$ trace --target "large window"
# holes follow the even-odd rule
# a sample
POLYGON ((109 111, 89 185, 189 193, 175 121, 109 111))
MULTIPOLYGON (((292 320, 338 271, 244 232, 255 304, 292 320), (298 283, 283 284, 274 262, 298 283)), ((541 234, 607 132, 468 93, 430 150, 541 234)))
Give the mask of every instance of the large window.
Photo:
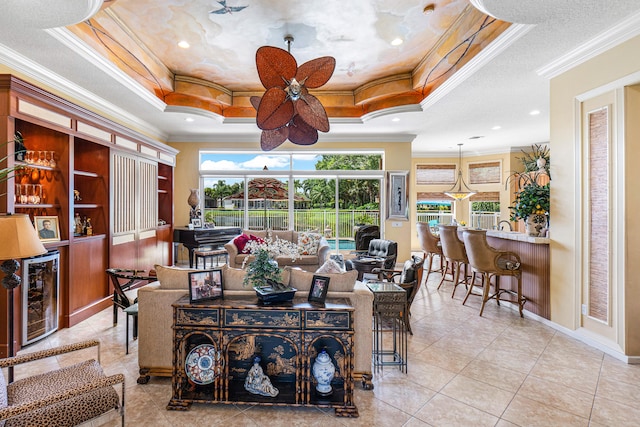
POLYGON ((344 154, 301 153, 270 154, 243 152, 223 152, 201 151, 200 158, 201 187, 204 193, 204 222, 223 226, 237 226, 250 229, 293 229, 298 231, 315 230, 324 234, 332 245, 345 249, 350 243, 340 241, 353 239, 353 227, 364 221, 381 226, 380 203, 383 175, 382 166, 382 153, 370 152, 344 154))

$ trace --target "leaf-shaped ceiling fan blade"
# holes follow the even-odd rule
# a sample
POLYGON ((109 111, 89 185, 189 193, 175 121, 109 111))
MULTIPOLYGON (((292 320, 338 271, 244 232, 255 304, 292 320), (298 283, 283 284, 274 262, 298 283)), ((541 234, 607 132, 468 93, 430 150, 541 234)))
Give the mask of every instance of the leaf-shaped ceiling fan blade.
POLYGON ((264 151, 270 151, 276 148, 286 141, 289 135, 289 126, 283 126, 279 128, 271 130, 264 130, 262 131, 260 143, 261 143, 261 149, 264 151))
POLYGON ((302 145, 311 145, 316 143, 318 139, 318 131, 303 121, 299 115, 295 115, 288 127, 289 131, 288 137, 291 142, 295 144, 302 145))
POLYGON ((294 114, 293 102, 290 100, 286 100, 286 93, 280 88, 271 88, 266 91, 260 102, 257 111, 256 122, 258 127, 263 130, 270 130, 279 128, 285 125, 290 121, 294 114))
POLYGON ((296 106, 297 118, 298 116, 313 128, 323 132, 328 132, 330 127, 328 118, 325 109, 317 98, 309 94, 307 94, 297 102, 296 106))
POLYGON ((327 56, 306 62, 299 67, 296 74, 296 80, 299 82, 304 82, 304 85, 308 88, 317 88, 327 83, 334 71, 336 63, 335 58, 327 56))
POLYGON ((259 76, 263 86, 267 89, 274 87, 279 87, 284 88, 286 84, 283 80, 283 77, 290 81, 296 75, 297 63, 294 57, 288 52, 282 49, 270 46, 263 46, 258 49, 256 53, 256 65, 259 76))
POLYGON ((258 110, 262 97, 256 96, 251 96, 250 98, 250 102, 256 111, 258 110))

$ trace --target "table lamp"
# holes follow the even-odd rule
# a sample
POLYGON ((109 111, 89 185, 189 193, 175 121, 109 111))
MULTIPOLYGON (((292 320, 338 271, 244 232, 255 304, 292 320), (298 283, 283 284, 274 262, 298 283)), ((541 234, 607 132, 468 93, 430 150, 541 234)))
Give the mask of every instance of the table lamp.
MULTIPOLYGON (((5 275, 1 282, 3 287, 8 290, 8 297, 7 301, 8 313, 8 324, 9 328, 8 339, 8 357, 14 356, 14 324, 13 301, 13 290, 20 285, 21 279, 15 272, 21 267, 18 259, 30 257, 43 254, 47 252, 40 240, 34 226, 31 222, 28 215, 22 214, 2 214, 0 217, 0 236, 2 236, 2 245, 0 245, 0 260, 6 260, 0 265, 0 269, 5 275)), ((9 367, 8 378, 9 383, 13 381, 13 369, 9 367)))

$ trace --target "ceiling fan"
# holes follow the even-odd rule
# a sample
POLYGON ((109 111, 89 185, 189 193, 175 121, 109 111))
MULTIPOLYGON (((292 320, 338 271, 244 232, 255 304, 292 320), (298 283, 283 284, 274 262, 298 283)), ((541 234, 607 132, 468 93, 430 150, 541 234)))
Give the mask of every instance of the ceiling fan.
MULTIPOLYGON (((254 96, 250 98, 251 103, 257 111, 256 120, 257 125, 262 131, 260 144, 263 151, 273 150, 289 139, 292 143, 300 145, 312 145, 318 141, 318 131, 329 132, 329 122, 325 109, 317 98, 309 93, 308 89, 314 89, 326 84, 334 72, 336 63, 335 58, 327 56, 311 60, 298 67, 295 58, 286 50, 270 46, 261 46, 256 53, 256 65, 261 82, 267 90, 262 97, 254 96)), ((288 34, 285 38, 289 50, 294 38, 288 34)))

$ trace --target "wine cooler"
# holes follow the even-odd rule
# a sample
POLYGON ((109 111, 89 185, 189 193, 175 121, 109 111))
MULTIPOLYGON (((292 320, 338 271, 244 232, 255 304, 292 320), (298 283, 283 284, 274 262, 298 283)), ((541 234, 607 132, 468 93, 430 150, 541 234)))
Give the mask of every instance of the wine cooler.
POLYGON ((22 270, 22 344, 27 345, 47 336, 58 329, 58 313, 59 307, 58 303, 59 285, 59 251, 51 251, 41 256, 23 259, 22 270))

